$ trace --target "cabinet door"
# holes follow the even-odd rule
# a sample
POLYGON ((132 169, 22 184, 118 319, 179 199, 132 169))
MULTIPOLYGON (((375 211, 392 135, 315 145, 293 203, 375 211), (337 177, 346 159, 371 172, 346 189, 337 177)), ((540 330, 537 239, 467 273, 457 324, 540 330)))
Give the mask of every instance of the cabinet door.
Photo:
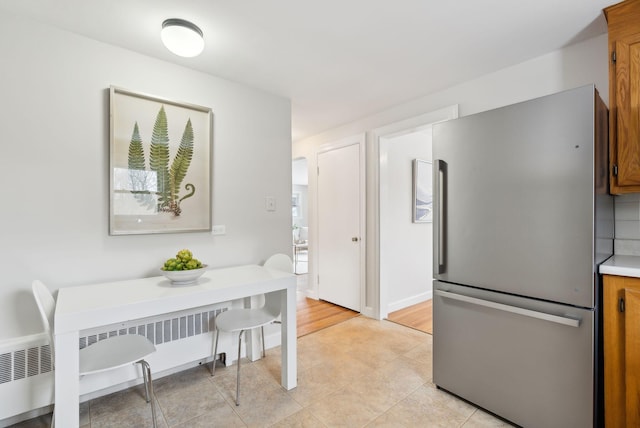
POLYGON ((625 350, 624 379, 625 383, 626 407, 626 427, 640 427, 640 407, 639 403, 640 397, 640 290, 627 288, 624 290, 625 308, 625 332, 624 336, 625 350))
POLYGON ((624 299, 625 286, 629 286, 631 278, 616 276, 604 275, 603 298, 604 326, 604 376, 605 424, 606 428, 625 428, 625 398, 624 375, 625 358, 624 353, 624 313, 620 311, 621 306, 620 302, 624 299))
POLYGON ((640 34, 615 42, 616 57, 615 72, 615 107, 616 153, 618 174, 615 180, 618 187, 640 186, 640 55, 640 34))

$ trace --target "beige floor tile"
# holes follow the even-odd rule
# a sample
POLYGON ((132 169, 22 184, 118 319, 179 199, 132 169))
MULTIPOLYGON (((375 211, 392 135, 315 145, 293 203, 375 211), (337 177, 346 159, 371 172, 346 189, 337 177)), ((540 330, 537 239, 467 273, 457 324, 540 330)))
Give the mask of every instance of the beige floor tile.
POLYGON ((210 379, 208 371, 200 366, 193 369, 188 370, 166 377, 162 382, 158 382, 155 390, 160 409, 169 426, 177 425, 213 410, 226 402, 210 379))
MULTIPOLYGON (((179 389, 185 386, 193 384, 193 383, 207 380, 211 377, 210 372, 210 365, 198 365, 198 366, 164 377, 154 380, 154 388, 156 393, 164 391, 168 389, 179 389)), ((222 373, 227 369, 223 367, 216 368, 216 374, 219 369, 222 373)))
POLYGON ((10 426, 12 428, 49 428, 51 424, 51 413, 44 415, 17 423, 10 426))
MULTIPOLYGON (((51 425, 52 412, 41 416, 11 425, 11 428, 49 428, 51 425)), ((80 428, 85 428, 89 427, 90 422, 89 405, 89 401, 82 403, 80 403, 79 408, 80 411, 79 416, 79 424, 80 428)), ((1 421, 0 420, 0 425, 4 426, 1 421)))
POLYGON ((462 428, 498 428, 510 427, 515 426, 509 423, 479 409, 478 408, 464 424, 462 428))
POLYGON ((466 419, 465 415, 458 413, 447 408, 437 406, 430 408, 422 406, 414 401, 408 400, 403 400, 368 425, 367 428, 380 428, 384 427, 395 428, 412 428, 419 427, 448 428, 461 427, 466 419))
POLYGON ((90 425, 90 403, 91 402, 87 401, 83 403, 80 403, 79 408, 80 412, 79 417, 79 423, 81 427, 84 426, 90 425))
POLYGON ((333 329, 337 327, 336 325, 322 331, 308 335, 298 339, 298 359, 299 363, 303 369, 325 362, 345 353, 349 350, 352 345, 337 342, 338 338, 343 336, 340 334, 336 334, 334 339, 333 329), (329 331, 329 333, 323 333, 323 331, 329 331))
MULTIPOLYGON (((278 382, 280 382, 281 376, 281 347, 266 350, 266 357, 250 363, 248 364, 253 364, 262 367, 272 378, 278 382)), ((298 364, 298 371, 304 370, 304 367, 298 364)))
POLYGON ((212 377, 212 382, 228 403, 240 417, 245 424, 250 427, 256 427, 267 426, 276 423, 297 412, 303 408, 280 386, 280 377, 274 378, 267 363, 253 363, 243 360, 241 364, 240 405, 235 407, 237 366, 229 367, 224 375, 212 377))
POLYGON ((407 377, 400 377, 392 375, 388 377, 384 375, 381 371, 371 372, 370 375, 349 383, 350 388, 361 395, 373 405, 380 414, 386 411, 398 402, 409 396, 425 383, 419 376, 407 377))
POLYGON ((432 367, 431 362, 423 362, 403 356, 402 355, 385 365, 376 372, 392 383, 398 383, 406 385, 406 388, 414 390, 418 387, 432 380, 432 367))
POLYGON ((327 426, 317 419, 312 413, 305 409, 304 409, 292 415, 273 425, 271 428, 327 428, 327 426))
MULTIPOLYGON (((282 391, 279 379, 274 379, 263 365, 252 363, 245 359, 241 361, 240 378, 240 403, 249 403, 258 406, 262 405, 270 394, 276 393, 282 391)), ((237 382, 237 365, 227 367, 225 373, 216 373, 215 377, 210 377, 210 380, 227 402, 235 406, 237 382)))
POLYGON ((414 428, 418 427, 439 428, 457 428, 462 425, 459 421, 449 420, 445 416, 425 411, 425 409, 406 406, 406 403, 400 403, 367 425, 366 428, 414 428))
POLYGON ((406 352, 402 354, 405 357, 409 358, 423 362, 432 363, 433 343, 433 339, 431 335, 426 334, 424 338, 420 338, 420 340, 416 341, 417 344, 406 352))
POLYGON ((351 428, 362 427, 373 420, 381 414, 379 408, 365 397, 348 387, 342 389, 306 407, 316 418, 329 427, 347 427, 351 428))
POLYGON ((217 427, 224 428, 243 428, 247 426, 227 402, 223 400, 212 405, 208 411, 194 418, 172 426, 176 428, 213 428, 217 427))
MULTIPOLYGON (((128 426, 143 427, 149 427, 153 426, 152 417, 151 404, 147 403, 144 397, 143 387, 139 386, 95 399, 90 402, 90 424, 92 428, 128 426)), ((162 417, 158 411, 158 426, 162 427, 166 426, 162 417)))
POLYGON ((302 406, 307 406, 320 399, 332 393, 337 391, 347 385, 348 381, 328 374, 323 365, 319 365, 298 373, 298 380, 297 387, 292 390, 288 391, 289 395, 302 406))
POLYGON ((431 383, 427 383, 419 388, 387 412, 386 418, 380 421, 388 420, 391 421, 395 418, 399 421, 399 426, 422 426, 445 427, 460 427, 472 414, 477 408, 443 391, 439 390, 431 383))
POLYGON ((265 393, 263 399, 257 402, 247 400, 241 401, 240 406, 235 407, 235 411, 248 427, 267 427, 279 422, 303 409, 302 407, 289 396, 285 391, 281 389, 276 392, 265 393))

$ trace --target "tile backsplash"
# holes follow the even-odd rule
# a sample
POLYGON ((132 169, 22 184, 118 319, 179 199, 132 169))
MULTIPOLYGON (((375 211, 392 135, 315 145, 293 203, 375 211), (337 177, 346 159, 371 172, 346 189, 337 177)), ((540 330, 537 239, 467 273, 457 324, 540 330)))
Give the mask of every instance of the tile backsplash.
POLYGON ((614 253, 624 255, 636 255, 640 256, 640 194, 629 194, 614 197, 615 203, 615 232, 614 253))

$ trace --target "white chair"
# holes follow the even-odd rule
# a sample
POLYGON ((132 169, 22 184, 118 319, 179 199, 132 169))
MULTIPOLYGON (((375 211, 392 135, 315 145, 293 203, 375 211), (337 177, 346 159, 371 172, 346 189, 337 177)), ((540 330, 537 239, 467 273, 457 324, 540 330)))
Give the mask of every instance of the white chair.
MULTIPOLYGON (((155 346, 144 336, 136 335, 123 335, 106 338, 84 348, 79 351, 79 372, 81 376, 97 373, 125 366, 130 364, 137 363, 141 365, 144 380, 146 401, 151 403, 153 426, 156 427, 156 412, 150 366, 144 359, 156 350, 155 346)), ((56 303, 50 291, 41 281, 35 280, 32 284, 32 289, 46 333, 50 336, 52 355, 55 355, 54 351, 53 324, 56 303)), ((54 424, 54 419, 52 419, 52 427, 54 424)))
POLYGON ((293 272, 297 274, 299 258, 300 253, 308 252, 308 227, 300 227, 298 230, 298 238, 294 240, 293 246, 294 252, 293 272))
MULTIPOLYGON (((216 358, 219 335, 220 331, 232 333, 239 332, 238 337, 237 384, 236 393, 236 405, 239 406, 240 372, 240 361, 242 338, 243 331, 244 332, 261 326, 262 356, 265 357, 265 351, 264 326, 277 320, 281 313, 280 296, 279 292, 273 292, 264 294, 265 302, 263 306, 258 308, 232 309, 223 312, 217 315, 215 319, 215 325, 216 333, 214 343, 212 370, 211 376, 215 375, 216 358)), ((264 264, 265 267, 290 273, 293 273, 293 263, 288 255, 282 254, 275 254, 268 259, 264 264)))

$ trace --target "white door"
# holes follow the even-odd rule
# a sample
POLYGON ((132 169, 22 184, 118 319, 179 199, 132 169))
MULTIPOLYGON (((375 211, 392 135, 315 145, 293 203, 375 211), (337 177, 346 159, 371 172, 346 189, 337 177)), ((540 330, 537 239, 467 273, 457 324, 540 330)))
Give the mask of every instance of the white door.
POLYGON ((361 312, 361 230, 360 143, 357 143, 323 152, 318 155, 318 214, 319 218, 318 248, 319 298, 359 312, 361 312))

